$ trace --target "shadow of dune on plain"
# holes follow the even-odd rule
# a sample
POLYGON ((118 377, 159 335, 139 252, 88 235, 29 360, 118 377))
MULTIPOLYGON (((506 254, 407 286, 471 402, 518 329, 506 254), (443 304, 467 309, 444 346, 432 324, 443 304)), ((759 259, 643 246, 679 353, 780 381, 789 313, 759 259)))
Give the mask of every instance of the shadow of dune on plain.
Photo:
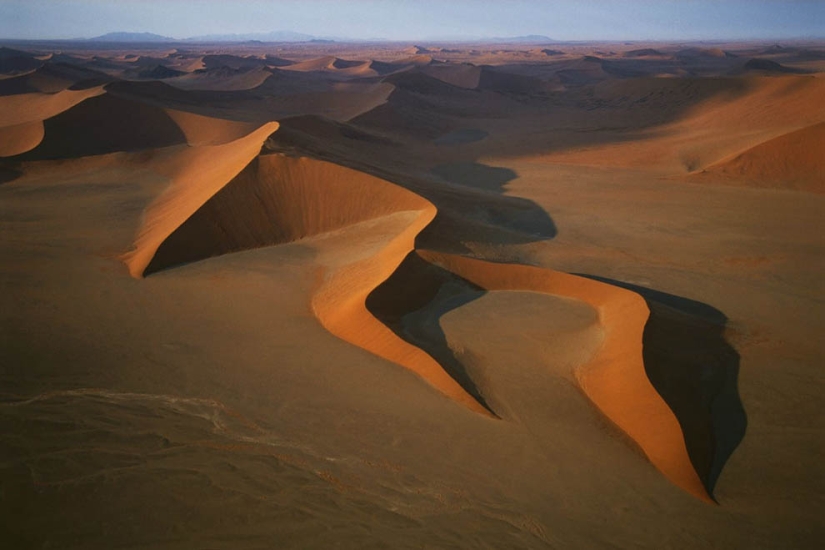
POLYGON ((700 302, 612 279, 585 274, 578 275, 627 289, 637 293, 646 300, 650 313, 643 335, 643 356, 646 372, 652 384, 674 413, 680 424, 691 461, 709 494, 713 497, 713 490, 727 461, 745 436, 747 417, 738 392, 739 355, 723 336, 728 318, 716 308, 700 302))
POLYGON ((5 166, 2 164, 0 164, 0 185, 13 181, 19 178, 23 173, 14 166, 5 166))
POLYGON ((366 304, 368 310, 401 338, 425 351, 436 360, 449 375, 469 394, 485 408, 495 415, 461 362, 457 359, 447 343, 446 337, 439 323, 439 318, 448 312, 483 296, 486 291, 464 279, 426 261, 413 251, 404 259, 395 272, 368 296, 366 304))
MULTIPOLYGON (((437 218, 420 235, 417 244, 424 248, 440 248, 444 243, 463 244, 470 242, 482 242, 488 244, 523 244, 552 239, 558 234, 555 224, 547 212, 536 203, 526 198, 504 195, 506 184, 518 177, 517 173, 507 168, 491 166, 475 162, 460 162, 436 166, 431 173, 452 185, 434 184, 419 184, 409 188, 426 198, 438 208, 437 218)), ((465 254, 473 251, 463 246, 457 246, 458 251, 465 254)))
POLYGON ((504 194, 506 184, 519 176, 510 169, 469 162, 448 164, 427 175, 419 173, 404 158, 403 149, 383 143, 373 142, 370 156, 364 156, 364 141, 353 136, 353 132, 366 133, 363 129, 348 123, 335 123, 319 117, 297 117, 281 121, 280 129, 267 141, 267 147, 274 151, 282 151, 290 155, 318 158, 379 177, 414 192, 432 203, 438 210, 436 218, 417 238, 416 247, 451 251, 464 254, 473 252, 463 244, 469 241, 493 244, 525 244, 554 238, 558 234, 553 220, 543 208, 529 199, 504 194))
POLYGON ((518 177, 517 173, 510 169, 501 167, 495 167, 475 162, 458 162, 442 164, 433 168, 431 172, 451 183, 491 192, 503 193, 506 184, 518 177))

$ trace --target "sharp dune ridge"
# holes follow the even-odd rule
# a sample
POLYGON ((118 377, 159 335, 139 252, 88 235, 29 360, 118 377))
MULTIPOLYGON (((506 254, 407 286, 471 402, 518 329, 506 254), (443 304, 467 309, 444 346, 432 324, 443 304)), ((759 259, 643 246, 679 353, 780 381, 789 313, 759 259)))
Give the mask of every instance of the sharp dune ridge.
MULTIPOLYGON (((0 432, 12 454, 0 464, 0 478, 21 509, 10 539, 21 547, 78 541, 85 508, 55 513, 80 492, 93 509, 98 493, 112 501, 113 546, 172 540, 153 529, 190 506, 185 531, 206 517, 199 543, 250 541, 315 548, 327 532, 324 546, 365 547, 378 541, 401 547, 578 547, 813 546, 820 484, 815 476, 818 338, 824 130, 822 45, 715 44, 696 46, 639 42, 623 44, 566 44, 558 50, 501 45, 404 48, 394 44, 232 45, 67 51, 0 49, 0 184, 2 308, 0 432), (249 520, 221 521, 227 503, 249 520), (141 516, 144 496, 159 513, 141 516), (123 536, 123 509, 134 524, 123 536), (156 483, 159 470, 169 474, 169 485, 156 483)), ((12 501, 0 495, 0 517, 12 501)))
MULTIPOLYGON (((426 200, 388 182, 327 162, 270 154, 257 157, 234 178, 224 185, 163 240, 142 272, 145 252, 158 240, 143 230, 142 242, 125 258, 133 274, 147 274, 179 264, 235 251, 293 241, 395 213, 416 213, 378 252, 350 263, 330 267, 312 298, 313 311, 323 326, 336 336, 415 372, 442 393, 478 413, 489 414, 488 409, 465 391, 429 354, 399 338, 367 309, 367 297, 391 275, 414 248, 415 237, 435 218, 436 208, 426 200)), ((641 447, 653 464, 670 480, 698 498, 710 500, 690 462, 676 418, 646 378, 641 357, 641 332, 647 319, 647 307, 638 295, 577 277, 526 266, 489 263, 462 257, 422 251, 419 256, 489 290, 534 290, 578 299, 596 308, 607 331, 607 338, 595 361, 576 372, 582 389, 603 413, 641 447)), ((166 211, 178 211, 177 201, 183 202, 182 209, 189 212, 194 199, 182 191, 163 205, 166 211)), ((162 226, 165 234, 172 222, 156 222, 158 206, 152 206, 147 214, 146 226, 162 226)))

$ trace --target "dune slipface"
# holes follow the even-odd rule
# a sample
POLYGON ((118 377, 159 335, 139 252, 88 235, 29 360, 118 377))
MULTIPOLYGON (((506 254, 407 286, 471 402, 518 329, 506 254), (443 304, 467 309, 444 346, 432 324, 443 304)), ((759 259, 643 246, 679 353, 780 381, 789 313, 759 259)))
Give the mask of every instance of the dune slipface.
MULTIPOLYGON (((327 271, 311 302, 320 323, 336 336, 417 373, 444 394, 475 411, 489 415, 487 408, 457 383, 429 354, 400 338, 367 309, 368 296, 395 271, 414 246, 414 238, 433 220, 437 209, 425 199, 376 177, 322 161, 269 154, 258 156, 194 212, 160 244, 145 269, 146 274, 177 265, 231 252, 290 242, 371 220, 405 213, 395 235, 371 254, 352 262, 338 260, 327 266, 327 271)), ((421 257, 487 290, 532 290, 579 299, 597 309, 606 331, 605 343, 595 359, 575 373, 584 391, 599 409, 638 444, 653 463, 671 481, 699 498, 710 500, 688 457, 678 422, 646 377, 641 352, 641 335, 648 315, 644 300, 631 292, 586 279, 526 266, 488 263, 458 256, 421 252, 421 257)))
MULTIPOLYGON (((389 276, 412 248, 415 236, 434 218, 435 210, 431 204, 410 192, 372 176, 329 163, 305 158, 292 158, 279 154, 268 154, 257 157, 162 241, 145 270, 146 274, 176 265, 230 252, 289 242, 379 218, 405 213, 397 232, 383 247, 367 257, 353 262, 335 262, 330 266, 312 301, 312 307, 322 325, 338 337, 412 370, 446 395, 478 412, 487 413, 429 355, 399 338, 368 311, 365 305, 367 295, 389 276)), ((181 208, 187 207, 193 200, 186 197, 181 208)), ((173 203, 168 208, 177 210, 173 203)))

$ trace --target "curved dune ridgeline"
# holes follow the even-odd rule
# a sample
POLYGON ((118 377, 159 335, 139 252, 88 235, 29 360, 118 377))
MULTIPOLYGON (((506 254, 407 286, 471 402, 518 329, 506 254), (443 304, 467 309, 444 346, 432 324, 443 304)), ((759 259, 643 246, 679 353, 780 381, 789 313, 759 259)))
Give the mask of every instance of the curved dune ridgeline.
POLYGON ((170 186, 146 208, 141 226, 132 249, 121 257, 134 277, 143 275, 163 241, 171 234, 199 208, 258 155, 262 144, 279 126, 275 121, 264 125, 241 139, 222 145, 189 148, 159 164, 157 170, 170 178, 170 186))
MULTIPOLYGON (((361 258, 330 261, 325 278, 312 299, 312 307, 321 324, 338 337, 412 370, 444 394, 479 413, 488 413, 452 379, 431 356, 401 339, 369 312, 365 305, 368 294, 389 277, 412 248, 415 237, 435 216, 435 207, 417 195, 374 176, 322 161, 271 154, 258 156, 168 235, 163 235, 172 218, 156 230, 144 234, 144 242, 128 260, 133 274, 149 274, 176 265, 230 252, 284 243, 381 218, 391 218, 394 234, 361 258), (161 235, 164 240, 153 251, 152 246, 161 235), (152 259, 140 270, 151 251, 152 259)), ((180 200, 186 210, 194 201, 191 196, 182 195, 168 200, 158 211, 176 213, 175 203, 180 200)))
POLYGON ((80 90, 64 90, 54 93, 28 93, 0 96, 0 157, 20 155, 38 147, 45 137, 44 121, 71 109, 85 100, 105 93, 102 87, 80 90))
POLYGON ((694 176, 700 180, 713 176, 722 177, 741 185, 752 185, 762 187, 775 187, 821 193, 825 192, 825 121, 778 136, 759 144, 733 156, 713 164, 694 176))
POLYGON ((673 483, 701 500, 711 501, 689 458, 678 420, 648 380, 642 357, 642 335, 648 316, 647 305, 638 294, 616 287, 560 272, 524 265, 493 263, 455 255, 424 251, 418 251, 422 258, 443 268, 484 289, 491 290, 531 290, 572 298, 589 304, 599 312, 600 321, 606 333, 602 347, 590 363, 579 367, 575 373, 581 387, 594 404, 617 426, 635 441, 654 465, 673 483))
MULTIPOLYGON (((394 274, 414 250, 415 237, 435 218, 436 208, 429 201, 401 187, 368 174, 325 161, 273 153, 256 156, 224 184, 215 178, 211 196, 204 198, 205 190, 194 193, 186 178, 178 178, 177 189, 147 211, 147 222, 135 251, 126 259, 133 274, 148 274, 181 264, 236 251, 284 243, 357 225, 380 224, 372 241, 360 243, 357 252, 348 254, 322 253, 320 261, 326 268, 310 303, 319 322, 335 336, 413 371, 446 396, 479 413, 492 414, 469 380, 456 376, 456 367, 441 364, 428 353, 400 336, 368 307, 373 292, 394 274)), ((587 396, 611 421, 636 442, 653 464, 672 482, 698 498, 709 501, 709 497, 688 456, 679 422, 648 380, 642 357, 642 335, 649 313, 644 301, 637 293, 583 278, 530 266, 494 263, 430 251, 417 251, 420 261, 440 267, 483 290, 530 290, 577 299, 597 309, 606 337, 594 359, 577 369, 576 377, 587 396)), ((409 287, 407 300, 428 302, 428 296, 438 291, 436 287, 419 292, 409 287)), ((248 153, 264 134, 260 134, 247 145, 229 144, 248 153)))

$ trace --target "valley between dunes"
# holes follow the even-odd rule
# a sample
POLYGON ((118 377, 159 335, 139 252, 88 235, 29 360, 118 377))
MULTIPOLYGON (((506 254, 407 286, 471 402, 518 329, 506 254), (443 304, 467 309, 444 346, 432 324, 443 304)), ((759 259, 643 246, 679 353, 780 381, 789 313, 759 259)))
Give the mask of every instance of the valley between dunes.
POLYGON ((33 43, 0 48, 0 434, 0 538, 19 548, 818 548, 825 539, 822 393, 825 245, 825 52, 821 44, 771 45, 570 44, 553 49, 483 44, 459 47, 323 44, 78 47, 33 43))

